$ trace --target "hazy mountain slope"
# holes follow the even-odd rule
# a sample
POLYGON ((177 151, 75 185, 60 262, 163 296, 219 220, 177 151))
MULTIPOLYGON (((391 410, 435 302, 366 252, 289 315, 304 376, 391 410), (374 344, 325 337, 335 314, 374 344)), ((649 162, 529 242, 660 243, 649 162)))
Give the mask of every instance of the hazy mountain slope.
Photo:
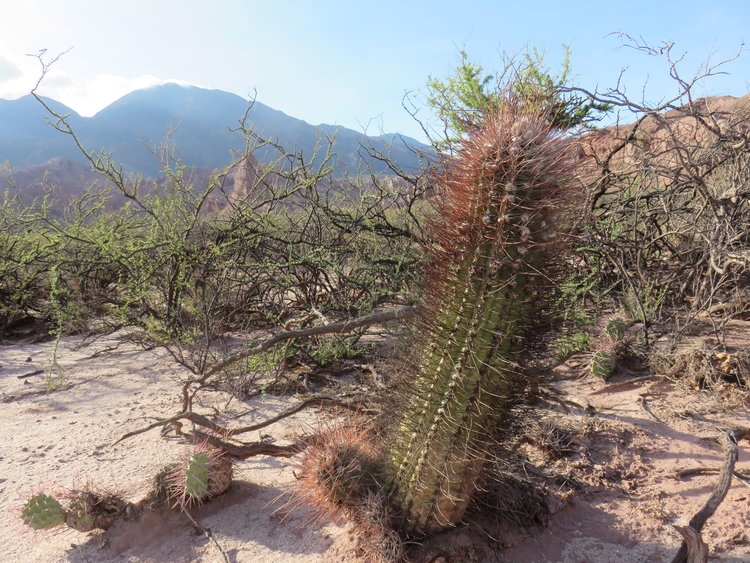
MULTIPOLYGON (((236 128, 247 109, 247 100, 227 92, 173 84, 166 84, 129 93, 90 118, 83 118, 57 102, 49 101, 55 109, 71 116, 71 121, 85 146, 91 150, 105 150, 129 170, 151 176, 159 175, 159 165, 150 150, 164 143, 168 135, 177 155, 188 165, 217 169, 228 164, 234 152, 244 152, 245 141, 242 135, 229 129, 236 128)), ((426 147, 411 139, 390 135, 365 138, 363 134, 349 129, 323 125, 316 127, 256 101, 248 116, 247 125, 261 136, 275 140, 288 151, 301 152, 308 160, 312 157, 317 142, 336 133, 334 149, 336 155, 337 173, 354 172, 361 163, 360 142, 370 143, 381 151, 388 152, 388 144, 393 143, 392 158, 405 169, 417 169, 420 165, 419 158, 404 143, 424 151, 426 147)), ((55 156, 82 160, 69 137, 53 130, 42 118, 43 109, 30 95, 13 101, 0 100, 0 160, 9 160, 16 166, 24 167, 45 162, 55 156)), ((255 154, 261 161, 273 158, 272 151, 265 149, 255 154)), ((385 171, 385 167, 377 161, 369 159, 377 171, 385 171)))

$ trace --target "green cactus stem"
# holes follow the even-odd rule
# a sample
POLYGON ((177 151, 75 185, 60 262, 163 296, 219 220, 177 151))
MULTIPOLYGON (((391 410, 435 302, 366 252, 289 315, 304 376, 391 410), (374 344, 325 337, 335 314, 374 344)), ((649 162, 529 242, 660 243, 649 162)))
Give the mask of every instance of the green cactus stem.
POLYGON ((624 320, 618 317, 611 317, 608 321, 605 327, 605 333, 609 338, 611 342, 615 344, 620 343, 624 339, 626 327, 624 320))
POLYGON ((606 350, 596 350, 593 354, 589 363, 589 372, 594 376, 603 380, 609 379, 614 373, 616 365, 614 354, 610 351, 606 350))
POLYGON ((199 444, 194 446, 183 462, 167 478, 170 495, 175 498, 179 506, 188 506, 192 504, 199 504, 222 493, 227 490, 231 483, 232 475, 232 468, 231 459, 225 456, 221 451, 206 444, 199 444))
POLYGON ((35 530, 40 530, 52 528, 65 523, 66 517, 65 511, 60 503, 55 499, 47 495, 41 493, 32 497, 23 505, 21 517, 24 523, 35 530))
POLYGON ((402 526, 410 535, 425 535, 456 524, 462 517, 473 494, 497 426, 508 407, 510 395, 521 379, 517 360, 523 347, 523 335, 538 307, 540 291, 559 253, 558 234, 560 210, 570 183, 572 162, 570 144, 548 128, 542 117, 526 113, 510 101, 467 139, 462 150, 441 179, 446 195, 432 226, 434 246, 428 250, 427 294, 419 328, 424 340, 416 347, 420 360, 406 396, 398 410, 388 450, 386 469, 391 499, 403 519, 402 526))

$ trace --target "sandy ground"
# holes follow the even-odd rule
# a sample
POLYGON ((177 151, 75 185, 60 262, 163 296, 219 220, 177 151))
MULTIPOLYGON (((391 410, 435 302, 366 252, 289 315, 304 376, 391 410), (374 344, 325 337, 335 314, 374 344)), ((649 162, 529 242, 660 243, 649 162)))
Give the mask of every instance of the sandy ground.
MULTIPOLYGON (((78 349, 76 338, 63 339, 57 356, 65 371, 48 392, 44 373, 26 375, 51 365, 53 343, 31 343, 0 346, 0 519, 0 561, 71 562, 126 561, 151 562, 224 561, 218 549, 180 514, 151 513, 138 522, 118 522, 105 534, 84 534, 65 528, 52 532, 28 532, 18 519, 19 508, 32 492, 76 488, 85 483, 119 492, 132 502, 146 495, 153 477, 164 464, 178 459, 184 448, 180 442, 161 437, 157 429, 112 446, 122 434, 178 412, 178 380, 186 374, 164 352, 140 350, 126 344, 99 356, 95 353, 120 343, 115 335, 78 349)), ((629 379, 623 375, 607 383, 580 376, 582 369, 575 359, 552 373, 544 384, 552 400, 538 404, 539 417, 578 430, 568 453, 560 459, 545 457, 539 444, 526 443, 524 454, 536 467, 569 476, 574 486, 550 480, 552 514, 546 526, 511 535, 496 543, 464 526, 443 536, 429 556, 433 562, 483 561, 591 563, 669 561, 680 543, 672 524, 689 518, 705 503, 718 477, 714 473, 675 478, 676 471, 701 467, 718 469, 724 460, 722 450, 712 439, 731 426, 750 426, 747 405, 736 397, 726 401, 657 379, 612 388, 629 379)), ((333 524, 309 524, 307 514, 297 512, 284 519, 276 509, 294 478, 288 459, 257 457, 235 464, 235 482, 227 493, 194 511, 198 521, 212 532, 231 562, 358 561, 350 528, 333 524)), ((728 495, 704 529, 703 538, 711 547, 711 561, 750 561, 750 484, 735 480, 728 495)), ((243 404, 235 400, 225 412, 226 396, 207 392, 201 413, 219 407, 226 423, 245 424, 261 421, 297 402, 299 398, 267 396, 243 404)), ((316 412, 305 412, 261 431, 283 444, 315 423, 316 412)), ((740 443, 738 471, 750 472, 750 443, 740 443)), ((261 432, 245 439, 261 440, 261 432)))
MULTIPOLYGON (((36 562, 69 561, 151 561, 155 562, 222 561, 222 556, 206 537, 196 533, 184 517, 171 514, 152 514, 139 523, 119 522, 105 535, 106 545, 100 549, 101 540, 63 527, 52 532, 28 532, 18 519, 19 508, 32 492, 74 488, 88 482, 97 487, 119 491, 127 500, 136 501, 147 493, 153 477, 164 464, 178 460, 185 448, 181 443, 160 437, 158 429, 110 446, 126 432, 143 427, 155 417, 169 417, 179 411, 177 379, 185 374, 164 352, 140 350, 124 345, 114 352, 91 358, 93 353, 119 343, 114 336, 75 351, 76 339, 64 339, 57 356, 64 369, 60 388, 47 394, 43 374, 18 379, 22 375, 44 368, 51 363, 52 343, 0 346, 0 414, 0 512, 4 521, 0 535, 0 561, 36 562)), ((231 561, 253 562, 355 560, 347 534, 341 526, 306 524, 307 516, 298 512, 282 522, 282 515, 273 511, 284 502, 275 500, 295 481, 287 459, 260 457, 235 464, 235 480, 229 492, 194 512, 200 524, 211 530, 231 561)), ((241 419, 249 423, 261 421, 295 403, 294 399, 268 397, 241 407, 251 413, 241 419)), ((268 430, 281 443, 313 421, 311 412, 276 425, 268 430)), ((259 432, 247 440, 261 439, 259 432)))

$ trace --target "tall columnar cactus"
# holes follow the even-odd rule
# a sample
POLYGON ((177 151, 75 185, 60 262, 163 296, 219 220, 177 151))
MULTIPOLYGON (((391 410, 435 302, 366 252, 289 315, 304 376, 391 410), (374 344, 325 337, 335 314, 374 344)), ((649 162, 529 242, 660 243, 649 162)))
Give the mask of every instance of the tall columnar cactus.
POLYGON ((507 407, 509 395, 521 379, 517 362, 523 349, 523 334, 535 312, 553 263, 559 264, 561 217, 572 188, 573 144, 548 127, 543 117, 527 112, 510 100, 465 141, 459 154, 445 166, 440 178, 445 193, 438 213, 432 222, 433 244, 429 249, 425 305, 418 332, 423 340, 418 343, 419 363, 394 423, 386 464, 389 493, 408 533, 420 535, 438 531, 460 520, 472 496, 496 427, 507 407))

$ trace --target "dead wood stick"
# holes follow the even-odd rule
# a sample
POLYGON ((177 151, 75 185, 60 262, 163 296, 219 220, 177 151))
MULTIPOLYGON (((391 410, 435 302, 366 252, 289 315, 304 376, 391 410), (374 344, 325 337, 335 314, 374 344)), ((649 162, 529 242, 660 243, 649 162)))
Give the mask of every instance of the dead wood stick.
POLYGON ((362 327, 394 320, 406 320, 416 316, 416 309, 412 307, 404 307, 394 310, 372 314, 341 322, 301 329, 282 332, 254 345, 248 350, 232 355, 210 368, 198 378, 189 380, 183 387, 183 412, 189 411, 190 402, 189 389, 194 384, 202 385, 212 376, 239 361, 266 351, 279 342, 291 339, 329 334, 348 333, 362 327))
POLYGON ((181 420, 186 420, 207 428, 214 432, 223 436, 228 437, 264 428, 295 414, 309 407, 325 407, 338 408, 363 413, 368 412, 361 403, 347 403, 328 397, 324 396, 308 399, 296 406, 258 424, 234 429, 224 427, 197 413, 191 412, 184 412, 169 418, 157 421, 145 427, 127 433, 111 444, 113 446, 126 439, 146 432, 161 426, 176 423, 181 420))
POLYGON ((686 547, 686 554, 685 563, 707 563, 709 550, 707 545, 702 539, 701 535, 689 526, 679 526, 675 525, 674 528, 683 536, 683 543, 686 547))
POLYGON ((692 537, 693 533, 700 539, 700 532, 707 521, 714 513, 725 497, 731 485, 732 477, 738 456, 737 445, 739 441, 750 436, 750 428, 735 428, 725 433, 720 437, 719 441, 725 453, 725 461, 720 471, 719 480, 707 502, 690 520, 688 524, 689 532, 677 528, 683 536, 683 541, 677 553, 671 563, 693 563, 706 561, 707 553, 703 559, 700 543, 696 543, 692 537))
POLYGON ((624 382, 608 385, 603 388, 588 394, 589 396, 598 395, 638 386, 640 384, 652 381, 656 381, 664 379, 664 376, 656 375, 649 375, 635 378, 624 382))
POLYGON ((17 376, 18 379, 23 379, 37 375, 44 373, 45 371, 44 369, 40 369, 31 372, 20 375, 17 376))
POLYGON ((328 397, 319 397, 306 400, 295 407, 263 422, 253 425, 228 430, 224 435, 228 437, 237 435, 243 433, 259 430, 283 419, 311 406, 324 407, 339 408, 359 413, 368 414, 372 412, 364 407, 364 403, 347 403, 328 397))
POLYGON ((191 515, 187 508, 183 506, 182 511, 192 523, 196 529, 206 535, 214 544, 217 548, 221 555, 225 563, 230 563, 230 560, 226 553, 223 549, 221 545, 215 537, 210 529, 203 526, 191 515))
POLYGON ((281 446, 265 442, 256 442, 238 445, 227 442, 215 436, 197 430, 190 433, 185 433, 184 436, 195 441, 206 442, 223 451, 228 455, 237 459, 246 459, 253 456, 262 455, 277 457, 289 457, 293 456, 305 448, 304 442, 302 442, 281 446))
POLYGON ((657 422, 661 424, 666 424, 656 415, 648 404, 645 396, 640 396, 638 402, 642 409, 652 418, 657 422))
MULTIPOLYGON (((674 477, 677 480, 694 475, 709 474, 720 473, 720 468, 704 467, 696 467, 680 470, 675 472, 674 477)), ((747 482, 750 478, 750 476, 736 470, 733 473, 734 477, 743 482, 746 486, 750 486, 747 482)))

